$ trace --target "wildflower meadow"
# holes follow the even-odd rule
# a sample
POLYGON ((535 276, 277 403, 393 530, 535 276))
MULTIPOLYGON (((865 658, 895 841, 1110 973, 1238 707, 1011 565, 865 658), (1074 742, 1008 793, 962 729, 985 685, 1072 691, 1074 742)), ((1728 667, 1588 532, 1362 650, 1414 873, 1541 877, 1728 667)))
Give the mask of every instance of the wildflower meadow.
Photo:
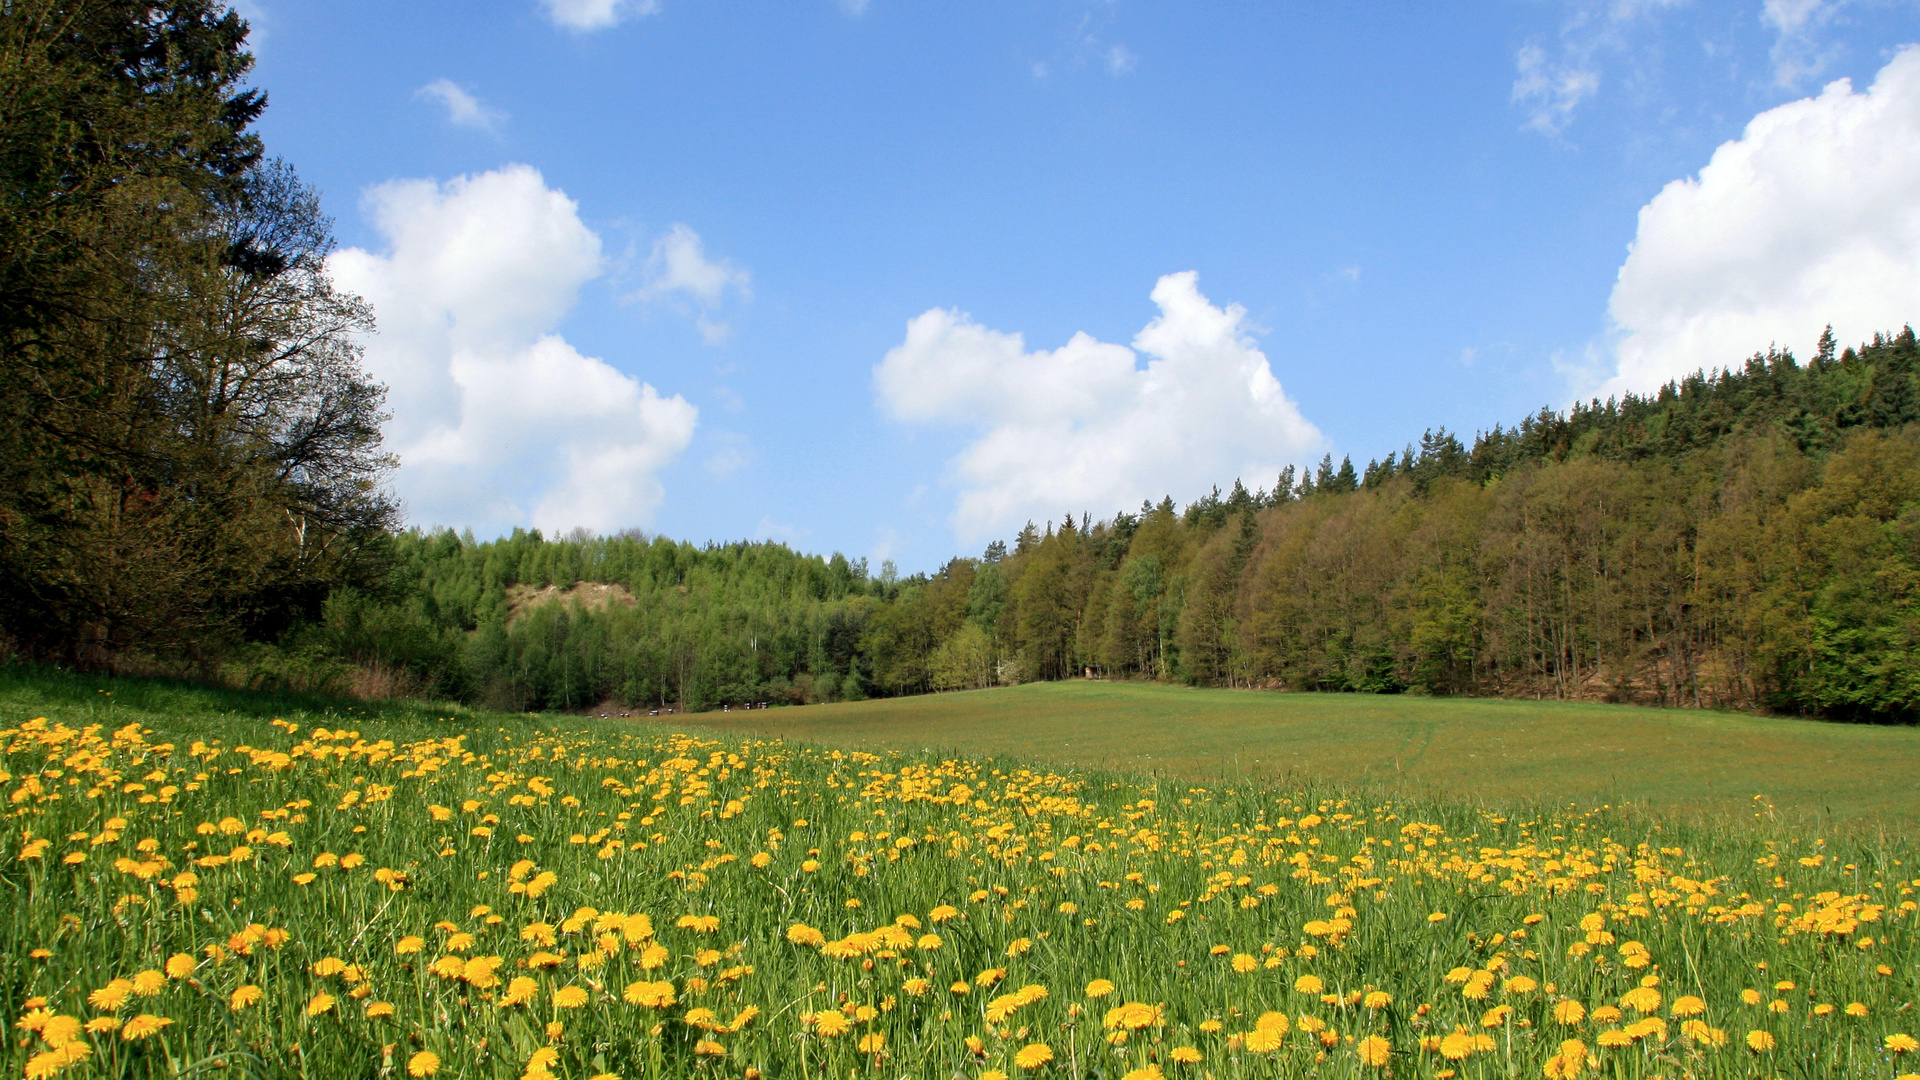
POLYGON ((580 1078, 1077 1077, 1908 1077, 1919 1075, 1919 870, 1905 841, 1722 830, 1577 807, 1527 813, 1301 789, 1188 783, 913 754, 880 755, 607 721, 472 715, 438 723, 71 723, 38 718, 0 729, 0 868, 8 1075, 580 1078))

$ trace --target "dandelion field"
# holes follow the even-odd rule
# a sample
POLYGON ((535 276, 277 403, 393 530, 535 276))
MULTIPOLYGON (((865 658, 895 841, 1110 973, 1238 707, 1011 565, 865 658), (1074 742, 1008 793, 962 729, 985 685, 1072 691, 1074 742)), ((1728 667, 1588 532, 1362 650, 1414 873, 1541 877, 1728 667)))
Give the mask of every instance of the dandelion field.
POLYGON ((466 715, 446 720, 294 715, 293 721, 66 711, 0 723, 0 884, 6 889, 0 983, 9 1023, 4 1066, 12 1076, 748 1077, 1575 1077, 1909 1076, 1918 1073, 1920 868, 1906 842, 1716 830, 1600 811, 1512 812, 1294 787, 1223 786, 908 753, 870 753, 583 719, 466 715))

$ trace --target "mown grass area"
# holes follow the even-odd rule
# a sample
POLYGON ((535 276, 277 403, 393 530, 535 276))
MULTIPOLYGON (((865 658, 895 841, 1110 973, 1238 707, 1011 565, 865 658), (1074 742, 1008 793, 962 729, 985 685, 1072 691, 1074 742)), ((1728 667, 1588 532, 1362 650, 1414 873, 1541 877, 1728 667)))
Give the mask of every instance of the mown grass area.
POLYGON ((689 717, 689 722, 714 730, 852 746, 949 750, 1089 767, 1148 771, 1200 781, 1244 776, 1276 782, 1302 779, 1493 803, 1629 803, 1662 813, 1755 819, 1785 814, 1797 824, 1920 833, 1920 728, 1861 726, 1721 712, 1558 702, 1197 689, 1132 682, 1063 682, 930 696, 689 717))
POLYGON ((1816 836, 1768 821, 1717 825, 1589 806, 1513 814, 1463 798, 1389 797, 1295 774, 1284 786, 1061 768, 960 754, 855 750, 618 721, 222 693, 172 683, 93 680, 15 668, 0 685, 0 998, 12 1036, 0 1050, 0 1073, 24 1077, 202 1075, 616 1080, 931 1077, 976 1080, 1187 1080, 1298 1077, 1915 1077, 1920 1051, 1920 847, 1895 836, 1816 836))

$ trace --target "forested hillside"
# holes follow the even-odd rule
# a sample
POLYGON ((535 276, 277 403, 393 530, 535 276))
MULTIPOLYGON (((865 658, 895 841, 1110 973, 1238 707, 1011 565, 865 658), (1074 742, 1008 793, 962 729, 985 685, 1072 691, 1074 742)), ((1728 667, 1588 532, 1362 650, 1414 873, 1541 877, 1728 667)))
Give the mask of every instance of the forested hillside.
POLYGON ((1830 334, 1807 365, 1782 352, 1663 388, 1657 395, 1540 414, 1464 443, 1443 430, 1360 470, 1345 460, 1250 491, 1241 483, 1178 508, 1170 498, 1098 521, 1078 510, 928 574, 904 578, 770 544, 695 545, 637 537, 547 539, 529 533, 482 544, 447 533, 398 535, 393 582, 385 591, 337 591, 306 646, 388 674, 400 685, 518 708, 823 701, 1093 675, 1317 690, 1535 696, 1771 709, 1852 719, 1911 720, 1920 706, 1920 390, 1912 329, 1836 355, 1830 334))

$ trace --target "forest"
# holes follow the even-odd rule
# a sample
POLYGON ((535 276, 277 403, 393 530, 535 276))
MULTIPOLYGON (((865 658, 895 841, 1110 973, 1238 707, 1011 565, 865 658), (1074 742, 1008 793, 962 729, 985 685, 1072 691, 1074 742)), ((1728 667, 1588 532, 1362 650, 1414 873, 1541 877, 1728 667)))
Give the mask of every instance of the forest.
POLYGON ((24 0, 0 8, 0 657, 88 670, 162 672, 218 681, 456 699, 518 710, 799 704, 1084 677, 1326 691, 1526 696, 1769 710, 1842 719, 1908 723, 1920 716, 1920 386, 1912 328, 1841 350, 1829 330, 1805 364, 1780 349, 1637 396, 1547 410, 1464 441, 1442 428, 1360 469, 1349 459, 1129 509, 1076 507, 924 575, 798 552, 776 543, 693 544, 637 534, 498 537, 403 530, 382 438, 386 394, 360 363, 372 310, 328 278, 333 232, 315 193, 253 131, 267 97, 251 86, 247 22, 217 0, 24 0))
POLYGON ((256 666, 252 679, 293 678, 290 656, 349 663, 384 687, 517 708, 680 707, 835 701, 1087 676, 1301 690, 1520 696, 1769 710, 1852 720, 1911 722, 1920 708, 1920 354, 1911 328, 1838 353, 1830 332, 1807 364, 1780 350, 1640 396, 1541 413, 1463 441, 1442 429, 1360 470, 1348 460, 1176 505, 1170 497, 1101 519, 1073 511, 923 575, 799 553, 777 543, 692 544, 636 535, 546 538, 533 531, 485 542, 447 532, 393 534, 390 578, 376 588, 338 588, 317 618, 256 666))

